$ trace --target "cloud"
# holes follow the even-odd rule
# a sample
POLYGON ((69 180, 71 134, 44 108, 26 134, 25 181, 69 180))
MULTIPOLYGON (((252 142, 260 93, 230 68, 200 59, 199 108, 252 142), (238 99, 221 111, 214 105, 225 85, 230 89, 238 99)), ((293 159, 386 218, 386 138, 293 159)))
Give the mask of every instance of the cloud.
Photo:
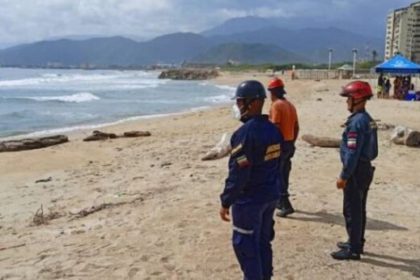
POLYGON ((215 26, 230 18, 248 16, 255 16, 271 18, 301 19, 307 22, 309 27, 314 21, 331 20, 341 21, 345 20, 351 23, 366 23, 380 27, 384 25, 385 17, 389 10, 409 5, 412 0, 385 0, 377 1, 355 0, 261 0, 209 0, 205 1, 189 0, 0 0, 0 43, 11 42, 29 42, 52 37, 74 35, 87 35, 91 34, 107 36, 118 35, 135 35, 143 37, 152 37, 172 32, 185 31, 198 32, 215 26))
POLYGON ((283 8, 279 7, 275 8, 271 7, 258 7, 260 8, 246 10, 230 9, 222 9, 218 10, 218 14, 223 17, 221 18, 228 19, 238 17, 254 16, 261 17, 269 18, 276 17, 289 17, 293 16, 293 14, 285 12, 283 8))

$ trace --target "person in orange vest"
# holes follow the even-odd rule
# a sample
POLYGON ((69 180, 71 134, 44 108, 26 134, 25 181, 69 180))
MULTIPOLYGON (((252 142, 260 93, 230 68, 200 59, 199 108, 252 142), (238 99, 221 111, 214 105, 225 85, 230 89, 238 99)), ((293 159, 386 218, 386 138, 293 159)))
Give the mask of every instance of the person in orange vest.
POLYGON ((280 159, 280 172, 282 175, 282 183, 281 197, 277 208, 280 210, 277 216, 284 217, 295 212, 289 198, 289 194, 288 190, 289 184, 289 176, 292 166, 291 159, 294 155, 295 151, 295 142, 298 136, 299 130, 299 126, 297 112, 295 106, 289 101, 285 97, 286 92, 284 88, 284 82, 279 78, 275 78, 269 82, 268 89, 271 94, 271 98, 272 102, 269 114, 269 119, 278 129, 284 137, 284 144, 282 147, 282 155, 280 159))

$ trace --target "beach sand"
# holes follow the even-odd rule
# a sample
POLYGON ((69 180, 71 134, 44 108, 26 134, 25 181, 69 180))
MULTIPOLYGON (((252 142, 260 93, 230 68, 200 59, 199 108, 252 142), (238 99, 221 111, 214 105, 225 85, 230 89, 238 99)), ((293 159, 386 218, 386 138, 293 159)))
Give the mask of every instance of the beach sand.
MULTIPOLYGON (((69 143, 39 150, 0 154, 0 279, 241 279, 242 275, 231 247, 231 225, 220 220, 218 212, 220 206, 219 197, 227 172, 227 158, 213 161, 200 161, 201 157, 227 132, 232 132, 241 125, 231 117, 229 105, 201 111, 152 119, 134 121, 100 129, 104 131, 120 133, 131 130, 149 130, 153 136, 141 138, 126 138, 95 142, 81 141, 90 131, 71 133, 69 143), (48 224, 33 225, 34 214, 42 205, 44 217, 49 217, 48 224), (76 214, 93 206, 104 208, 85 216, 76 214), (46 183, 35 181, 50 178, 46 183)), ((335 261, 328 254, 335 249, 335 243, 346 239, 342 213, 342 192, 336 189, 335 180, 340 171, 339 150, 313 147, 299 139, 291 173, 291 200, 297 212, 286 219, 276 218, 276 236, 273 243, 274 257, 274 279, 414 279, 420 276, 420 150, 390 143, 390 131, 379 131, 379 157, 374 163, 377 169, 368 197, 368 215, 365 251, 361 261, 335 261)), ((310 80, 290 80, 285 78, 288 97, 296 106, 299 114, 301 133, 339 138, 348 114, 345 100, 336 94, 347 80, 314 81, 310 80)), ((383 123, 408 126, 420 131, 420 103, 373 99, 368 105, 369 112, 383 123)), ((235 86, 244 79, 257 79, 265 83, 270 79, 266 74, 251 73, 225 74, 212 82, 235 86)))

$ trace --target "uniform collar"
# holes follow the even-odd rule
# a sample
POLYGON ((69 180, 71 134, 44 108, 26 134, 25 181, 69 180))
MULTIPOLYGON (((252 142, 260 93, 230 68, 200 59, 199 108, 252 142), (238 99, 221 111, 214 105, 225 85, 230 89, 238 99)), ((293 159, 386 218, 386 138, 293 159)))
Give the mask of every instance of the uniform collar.
POLYGON ((256 115, 248 119, 251 120, 251 119, 254 120, 268 120, 268 115, 264 114, 260 114, 262 115, 256 115))
POLYGON ((361 110, 354 112, 347 118, 350 119, 356 115, 356 114, 365 112, 365 109, 361 109, 361 110))
POLYGON ((350 123, 352 118, 356 115, 360 113, 366 112, 365 111, 365 109, 361 109, 361 110, 354 112, 349 116, 345 124, 346 126, 350 123))
POLYGON ((255 116, 255 119, 260 120, 268 120, 268 115, 264 114, 260 115, 255 116))

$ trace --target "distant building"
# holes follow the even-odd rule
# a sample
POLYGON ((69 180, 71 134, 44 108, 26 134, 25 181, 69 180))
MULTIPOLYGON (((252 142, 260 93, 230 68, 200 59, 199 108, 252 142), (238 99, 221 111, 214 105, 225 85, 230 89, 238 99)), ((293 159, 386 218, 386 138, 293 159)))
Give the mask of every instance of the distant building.
POLYGON ((388 14, 387 18, 387 22, 385 42, 385 61, 398 53, 415 62, 420 62, 420 1, 418 1, 413 3, 408 7, 397 9, 388 14))

